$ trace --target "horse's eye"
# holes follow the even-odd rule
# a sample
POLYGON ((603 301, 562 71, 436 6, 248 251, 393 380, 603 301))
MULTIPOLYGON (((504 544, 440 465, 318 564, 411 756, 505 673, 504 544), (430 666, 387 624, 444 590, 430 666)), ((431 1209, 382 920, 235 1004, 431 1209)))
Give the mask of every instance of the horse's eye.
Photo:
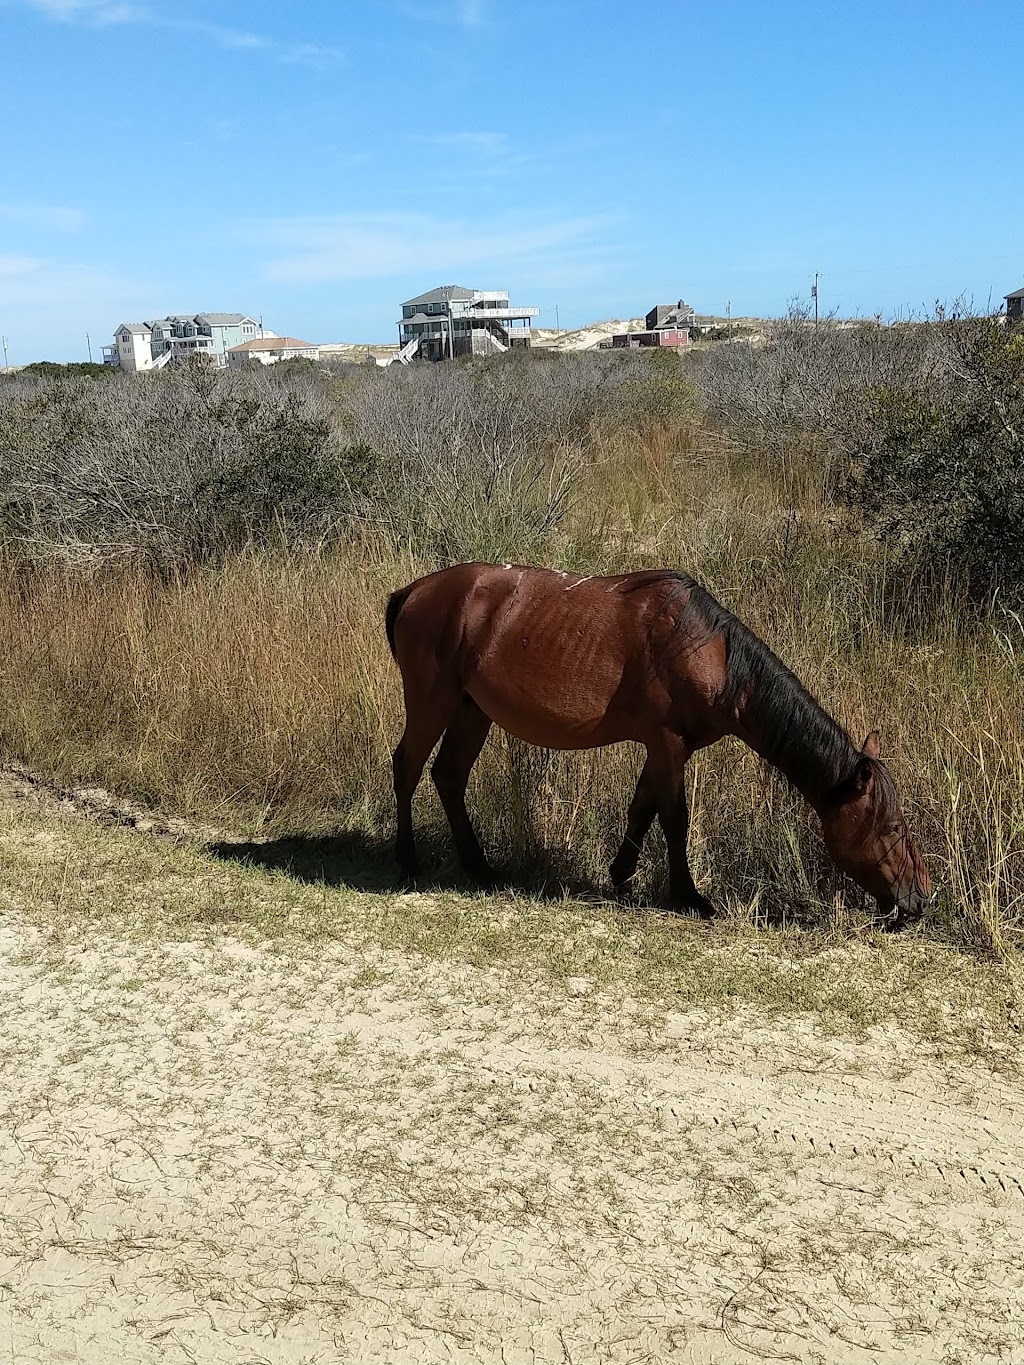
POLYGON ((888 835, 894 835, 900 833, 902 827, 898 824, 892 824, 887 826, 885 832, 888 835))

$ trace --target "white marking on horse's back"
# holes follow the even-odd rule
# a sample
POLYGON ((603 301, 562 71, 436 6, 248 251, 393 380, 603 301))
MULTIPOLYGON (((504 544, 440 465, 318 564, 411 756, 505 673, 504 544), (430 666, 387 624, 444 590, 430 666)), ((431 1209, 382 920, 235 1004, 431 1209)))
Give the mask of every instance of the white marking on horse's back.
POLYGON ((592 574, 587 576, 581 577, 574 583, 563 589, 564 592, 568 592, 586 582, 591 580, 594 576, 592 574))

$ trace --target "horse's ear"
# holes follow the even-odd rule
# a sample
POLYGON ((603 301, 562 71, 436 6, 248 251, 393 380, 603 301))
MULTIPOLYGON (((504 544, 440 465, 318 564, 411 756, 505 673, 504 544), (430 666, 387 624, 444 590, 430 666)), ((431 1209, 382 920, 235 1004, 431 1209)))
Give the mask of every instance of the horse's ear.
POLYGON ((874 785, 875 776, 871 761, 873 755, 862 755, 857 762, 851 781, 853 792, 856 797, 862 797, 868 794, 874 785))
POLYGON ((867 736, 862 747, 862 754, 869 759, 878 759, 880 756, 880 738, 878 730, 872 730, 867 736))

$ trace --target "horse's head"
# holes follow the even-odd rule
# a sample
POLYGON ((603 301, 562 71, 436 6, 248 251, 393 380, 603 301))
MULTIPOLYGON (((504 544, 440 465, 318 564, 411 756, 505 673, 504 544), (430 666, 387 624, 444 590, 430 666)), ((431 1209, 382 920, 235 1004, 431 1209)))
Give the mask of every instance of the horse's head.
POLYGON ((894 929, 920 917, 933 894, 929 874, 905 824, 891 776, 879 759, 879 739, 876 731, 868 735, 852 776, 838 786, 820 811, 825 844, 835 864, 872 895, 894 929))

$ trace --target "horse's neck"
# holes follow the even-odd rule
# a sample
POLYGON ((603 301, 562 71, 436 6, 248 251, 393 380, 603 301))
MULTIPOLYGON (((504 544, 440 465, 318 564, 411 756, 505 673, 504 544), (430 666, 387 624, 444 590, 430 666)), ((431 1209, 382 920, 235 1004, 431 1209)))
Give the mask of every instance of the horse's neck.
POLYGON ((765 700, 753 694, 738 708, 734 732, 756 753, 783 774, 816 811, 820 811, 827 797, 854 769, 858 752, 849 735, 809 694, 803 693, 796 708, 787 708, 779 698, 765 700))

